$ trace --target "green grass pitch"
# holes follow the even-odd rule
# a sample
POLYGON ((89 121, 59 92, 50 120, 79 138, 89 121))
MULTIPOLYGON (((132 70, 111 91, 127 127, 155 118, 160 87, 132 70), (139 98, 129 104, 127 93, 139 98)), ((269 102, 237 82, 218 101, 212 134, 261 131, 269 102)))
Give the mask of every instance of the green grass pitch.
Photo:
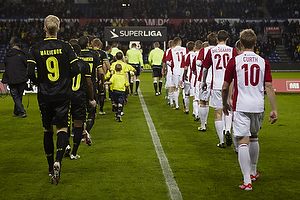
MULTIPOLYGON (((168 190, 138 96, 129 96, 129 101, 124 110, 125 114, 122 123, 116 123, 109 100, 105 105, 106 116, 97 116, 95 124, 91 132, 93 146, 88 146, 82 142, 78 154, 82 157, 78 160, 63 159, 62 164, 61 180, 58 185, 51 185, 47 172, 47 164, 43 149, 43 130, 35 94, 25 94, 23 101, 27 111, 28 117, 24 119, 13 117, 13 101, 11 97, 0 98, 0 194, 0 200, 25 199, 86 199, 125 200, 129 199, 164 200, 170 199, 168 190)), ((237 187, 243 181, 236 154, 231 147, 220 149, 216 147, 218 139, 214 126, 214 111, 210 109, 207 132, 200 132, 196 129, 201 123, 193 121, 193 116, 182 113, 182 102, 179 110, 174 110, 166 105, 165 92, 159 97, 154 96, 154 92, 151 73, 142 73, 140 88, 150 114, 183 199, 189 200, 202 199, 299 199, 300 193, 299 187, 300 183, 299 163, 300 157, 299 143, 300 139, 299 128, 300 93, 277 93, 276 96, 279 118, 275 124, 268 123, 268 115, 270 111, 269 103, 266 98, 266 116, 259 134, 260 150, 258 169, 261 176, 253 185, 253 191, 243 191, 237 187)), ((300 73, 273 73, 273 78, 299 78, 300 73)))

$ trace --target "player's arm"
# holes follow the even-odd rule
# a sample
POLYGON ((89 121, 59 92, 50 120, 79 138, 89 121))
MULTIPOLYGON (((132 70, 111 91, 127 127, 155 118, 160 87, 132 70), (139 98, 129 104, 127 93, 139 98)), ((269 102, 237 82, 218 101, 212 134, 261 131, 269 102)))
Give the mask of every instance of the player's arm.
POLYGON ((229 115, 230 107, 230 105, 228 103, 229 89, 230 91, 229 87, 230 89, 230 83, 226 81, 224 81, 222 88, 222 97, 223 107, 223 111, 225 115, 229 115))
POLYGON ((92 83, 91 76, 85 76, 87 88, 86 87, 86 92, 89 99, 89 104, 93 107, 95 107, 97 103, 96 102, 93 97, 93 85, 92 83))
POLYGON ((203 75, 202 75, 203 77, 202 90, 206 90, 207 89, 206 78, 207 80, 208 69, 210 66, 212 62, 211 61, 211 51, 209 50, 203 62, 203 75))
POLYGON ((272 109, 270 114, 269 117, 269 122, 271 122, 271 124, 275 123, 277 121, 278 117, 276 102, 276 99, 274 89, 272 83, 273 82, 265 82, 265 88, 270 104, 272 109))
POLYGON ((231 110, 231 106, 228 103, 228 99, 230 94, 231 95, 232 86, 231 82, 232 83, 235 66, 235 59, 233 58, 229 60, 227 67, 225 72, 223 85, 222 88, 222 97, 223 107, 223 111, 225 115, 229 115, 229 111, 231 110))

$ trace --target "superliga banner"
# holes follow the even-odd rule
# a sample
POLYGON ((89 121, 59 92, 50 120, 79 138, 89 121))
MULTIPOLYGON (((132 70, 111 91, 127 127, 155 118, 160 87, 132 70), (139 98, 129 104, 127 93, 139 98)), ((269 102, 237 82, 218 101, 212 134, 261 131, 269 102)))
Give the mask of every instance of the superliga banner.
POLYGON ((140 41, 166 41, 167 39, 167 28, 165 27, 152 27, 146 26, 148 27, 142 26, 122 27, 116 27, 110 26, 108 27, 104 27, 104 40, 107 41, 133 41, 131 40, 140 41))

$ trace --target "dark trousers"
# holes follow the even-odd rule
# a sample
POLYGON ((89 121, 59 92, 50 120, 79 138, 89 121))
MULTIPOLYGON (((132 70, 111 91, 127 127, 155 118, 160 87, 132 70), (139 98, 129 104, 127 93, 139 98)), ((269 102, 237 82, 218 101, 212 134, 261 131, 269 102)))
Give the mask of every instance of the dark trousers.
POLYGON ((26 114, 26 112, 22 103, 23 92, 24 92, 26 86, 26 82, 22 82, 24 83, 14 84, 9 84, 10 92, 11 95, 13 99, 15 104, 14 107, 14 115, 19 115, 26 114))

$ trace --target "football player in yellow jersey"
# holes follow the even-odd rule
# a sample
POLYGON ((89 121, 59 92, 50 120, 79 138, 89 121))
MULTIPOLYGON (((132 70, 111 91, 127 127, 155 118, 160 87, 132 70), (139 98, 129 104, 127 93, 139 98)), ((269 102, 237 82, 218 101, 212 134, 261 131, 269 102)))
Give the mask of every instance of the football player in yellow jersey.
POLYGON ((125 92, 127 87, 129 86, 129 83, 124 74, 122 73, 123 69, 122 65, 119 63, 118 63, 114 66, 115 68, 115 72, 110 79, 110 81, 105 83, 107 84, 111 84, 111 88, 113 92, 112 96, 113 96, 115 107, 117 107, 116 118, 119 121, 117 122, 122 122, 121 115, 122 111, 123 113, 123 108, 125 96, 125 92))

